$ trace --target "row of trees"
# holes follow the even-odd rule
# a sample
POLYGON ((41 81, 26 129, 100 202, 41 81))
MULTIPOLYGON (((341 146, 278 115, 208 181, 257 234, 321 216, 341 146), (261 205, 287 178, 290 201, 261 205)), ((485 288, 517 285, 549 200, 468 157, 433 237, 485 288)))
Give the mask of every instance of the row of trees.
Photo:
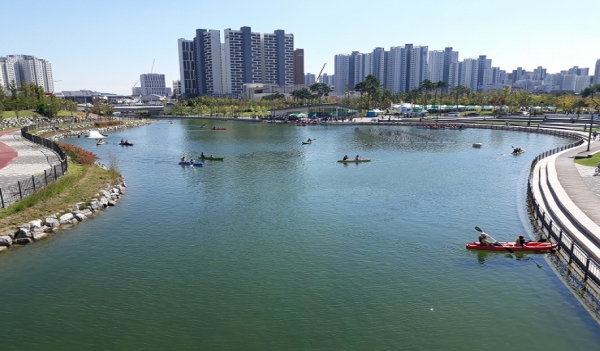
POLYGON ((13 80, 8 89, 8 94, 4 89, 0 88, 0 115, 5 111, 14 111, 16 116, 19 117, 19 113, 24 110, 33 110, 45 116, 52 117, 56 117, 59 110, 66 110, 72 113, 77 110, 77 104, 74 102, 57 98, 52 94, 46 95, 42 87, 35 84, 22 84, 19 88, 13 80))
POLYGON ((392 103, 407 102, 422 105, 467 105, 492 106, 495 110, 508 105, 510 112, 526 109, 532 106, 539 106, 544 107, 553 106, 564 112, 581 113, 591 108, 596 109, 593 96, 583 94, 579 95, 561 94, 557 95, 549 94, 535 94, 520 90, 512 90, 508 87, 490 92, 473 92, 470 88, 463 86, 450 87, 444 82, 434 83, 428 80, 423 81, 420 86, 405 93, 399 93, 383 88, 381 83, 374 75, 370 75, 353 87, 347 87, 347 92, 355 92, 360 95, 355 99, 348 94, 337 100, 330 99, 331 88, 324 83, 316 83, 306 88, 293 91, 289 94, 292 98, 287 98, 284 94, 278 93, 266 96, 259 100, 246 100, 227 97, 218 97, 202 96, 179 101, 170 112, 174 114, 215 115, 237 116, 242 115, 256 115, 267 114, 271 109, 286 108, 308 104, 337 102, 347 104, 360 109, 379 108, 383 110, 388 109, 392 103))
POLYGON ((480 106, 489 105, 496 109, 506 106, 512 111, 527 109, 532 106, 552 106, 560 108, 563 112, 580 113, 591 108, 598 109, 591 94, 585 91, 579 95, 572 95, 565 93, 556 95, 550 94, 535 94, 522 90, 512 90, 507 87, 499 90, 488 92, 474 92, 468 87, 459 85, 448 89, 448 84, 442 81, 435 83, 429 80, 424 80, 418 88, 413 89, 406 93, 395 93, 383 88, 381 83, 376 77, 369 75, 364 80, 356 85, 353 90, 360 93, 360 98, 353 101, 348 99, 347 103, 363 109, 370 109, 374 107, 385 109, 392 103, 401 101, 424 105, 476 105, 480 106))

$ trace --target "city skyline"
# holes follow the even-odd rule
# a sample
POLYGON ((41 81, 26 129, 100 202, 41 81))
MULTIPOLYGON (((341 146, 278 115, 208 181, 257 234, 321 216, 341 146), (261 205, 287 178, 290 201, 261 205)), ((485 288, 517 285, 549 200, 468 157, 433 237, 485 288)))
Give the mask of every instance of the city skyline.
MULTIPOLYGON (((361 2, 350 0, 342 5, 307 0, 301 4, 288 4, 275 8, 265 1, 252 2, 232 1, 226 9, 217 4, 185 1, 169 6, 157 1, 133 1, 125 3, 108 0, 100 7, 91 3, 72 4, 67 1, 48 2, 25 0, 4 4, 0 19, 6 28, 14 29, 15 34, 2 36, 0 56, 15 54, 33 55, 52 62, 56 91, 85 89, 128 95, 141 74, 149 73, 155 60, 154 73, 164 74, 168 85, 179 77, 177 38, 187 38, 197 28, 239 28, 247 25, 257 32, 270 33, 276 28, 294 34, 294 47, 304 49, 304 73, 318 74, 325 62, 324 74, 334 74, 334 56, 342 53, 369 52, 376 47, 390 48, 412 43, 416 46, 427 46, 430 51, 452 47, 464 58, 476 58, 483 54, 494 60, 494 65, 509 72, 519 67, 530 71, 541 65, 551 74, 575 66, 589 68, 592 75, 600 52, 600 46, 594 45, 590 27, 577 14, 569 15, 557 1, 546 1, 543 6, 510 0, 484 2, 459 0, 437 3, 426 1, 415 4, 406 1, 390 2, 378 0, 371 1, 368 8, 361 2), (18 15, 25 6, 28 10, 27 26, 23 24, 18 15)), ((594 13, 600 8, 600 2, 589 0, 573 0, 569 7, 577 12, 594 13)))

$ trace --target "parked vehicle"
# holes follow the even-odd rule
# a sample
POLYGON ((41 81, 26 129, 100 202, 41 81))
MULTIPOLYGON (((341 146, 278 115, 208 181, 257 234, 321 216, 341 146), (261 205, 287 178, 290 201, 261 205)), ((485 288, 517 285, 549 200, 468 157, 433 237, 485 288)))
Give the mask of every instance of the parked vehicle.
POLYGON ((464 116, 472 117, 479 116, 481 115, 479 113, 471 112, 473 113, 469 113, 464 116))
POLYGON ((448 112, 448 116, 451 117, 460 117, 460 112, 456 111, 451 111, 453 112, 448 112))

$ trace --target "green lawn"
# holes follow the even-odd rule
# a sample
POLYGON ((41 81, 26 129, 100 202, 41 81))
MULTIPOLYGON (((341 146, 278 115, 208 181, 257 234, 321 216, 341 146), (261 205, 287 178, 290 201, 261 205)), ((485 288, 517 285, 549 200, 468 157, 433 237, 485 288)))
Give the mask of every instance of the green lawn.
POLYGON ((584 166, 596 167, 600 161, 600 152, 599 152, 595 154, 590 158, 576 159, 575 160, 576 163, 584 166))
MULTIPOLYGON (((19 111, 19 117, 40 117, 42 116, 38 113, 32 110, 21 110, 23 111, 19 111)), ((2 118, 14 118, 17 116, 16 115, 15 111, 4 111, 4 112, 0 114, 1 119, 2 118)), ((58 113, 58 117, 70 117, 71 115, 71 111, 61 110, 58 113)), ((73 112, 73 116, 85 116, 85 113, 84 113, 80 111, 75 111, 77 112, 73 112)))

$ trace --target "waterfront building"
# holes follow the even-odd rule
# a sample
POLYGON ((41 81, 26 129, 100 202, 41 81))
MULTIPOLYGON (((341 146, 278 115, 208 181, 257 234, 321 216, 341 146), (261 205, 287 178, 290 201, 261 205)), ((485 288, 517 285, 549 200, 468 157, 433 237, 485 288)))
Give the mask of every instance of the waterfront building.
POLYGON ((315 83, 316 82, 316 78, 315 74, 310 73, 306 73, 304 76, 304 83, 302 84, 307 84, 305 85, 309 86, 315 83))
POLYGON ((479 75, 479 70, 478 59, 471 58, 469 59, 465 59, 459 63, 458 68, 458 75, 457 79, 458 83, 457 85, 461 85, 470 88, 473 92, 477 91, 478 87, 477 83, 479 75))
POLYGON ((428 79, 435 83, 441 81, 449 83, 450 71, 450 64, 458 62, 458 52, 452 50, 452 47, 448 47, 443 50, 435 50, 429 52, 428 73, 429 78, 428 79))
POLYGON ((222 51, 220 39, 220 32, 216 30, 197 29, 194 41, 194 46, 195 50, 194 57, 196 77, 197 95, 210 95, 226 93, 227 77, 223 68, 222 51))
POLYGON ((197 95, 198 93, 196 81, 196 69, 194 44, 194 40, 187 40, 182 38, 178 40, 179 57, 180 79, 180 92, 182 96, 188 97, 197 95))
POLYGON ((7 89, 13 81, 17 85, 15 86, 20 87, 24 84, 35 84, 43 88, 46 93, 54 93, 53 77, 51 64, 48 60, 40 59, 31 55, 8 55, 5 57, 0 57, 0 85, 7 89))
POLYGON ((433 82, 436 83, 444 80, 444 51, 440 50, 433 50, 429 52, 429 66, 428 79, 433 82))
POLYGON ((165 80, 165 75, 156 73, 148 73, 140 75, 140 81, 141 95, 151 95, 168 96, 170 93, 170 89, 166 87, 165 80))
POLYGON ((181 94, 181 84, 180 80, 173 80, 172 82, 173 90, 173 94, 175 97, 179 97, 181 94))
POLYGON ((294 85, 299 84, 305 84, 304 67, 304 49, 295 49, 293 55, 294 68, 293 69, 294 75, 294 79, 293 83, 294 85))
POLYGON ((371 74, 377 78, 382 84, 385 84, 385 58, 386 53, 384 48, 378 47, 373 50, 372 55, 372 70, 371 74))
POLYGON ((492 60, 491 59, 487 59, 486 55, 480 55, 478 59, 477 60, 477 74, 476 91, 481 90, 478 88, 484 85, 484 73, 486 69, 491 69, 492 60))
POLYGON ((600 84, 600 60, 599 58, 596 62, 595 67, 595 71, 594 75, 593 84, 600 84))
POLYGON ((328 75, 327 73, 323 73, 320 79, 320 82, 332 87, 334 86, 334 80, 335 76, 333 75, 328 75))
POLYGON ((294 36, 281 30, 277 30, 272 33, 260 33, 252 32, 250 27, 243 27, 238 30, 224 29, 224 42, 221 43, 220 31, 216 30, 197 29, 194 40, 179 39, 181 93, 186 96, 203 95, 225 95, 242 96, 243 84, 250 83, 276 84, 281 86, 294 84, 294 36))
POLYGON ((348 90, 354 90, 354 86, 350 86, 349 81, 349 71, 350 55, 339 54, 334 56, 334 93, 343 93, 348 90))

